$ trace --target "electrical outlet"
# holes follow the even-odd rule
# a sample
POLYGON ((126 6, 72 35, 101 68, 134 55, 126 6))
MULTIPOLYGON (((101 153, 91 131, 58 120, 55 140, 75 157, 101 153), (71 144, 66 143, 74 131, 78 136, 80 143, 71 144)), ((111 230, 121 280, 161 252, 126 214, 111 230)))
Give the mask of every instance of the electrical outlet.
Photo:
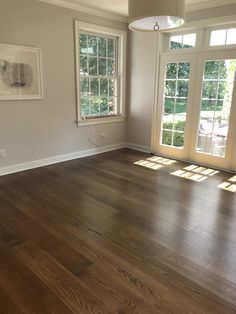
POLYGON ((6 157, 6 153, 5 149, 0 149, 0 158, 5 158, 6 157))

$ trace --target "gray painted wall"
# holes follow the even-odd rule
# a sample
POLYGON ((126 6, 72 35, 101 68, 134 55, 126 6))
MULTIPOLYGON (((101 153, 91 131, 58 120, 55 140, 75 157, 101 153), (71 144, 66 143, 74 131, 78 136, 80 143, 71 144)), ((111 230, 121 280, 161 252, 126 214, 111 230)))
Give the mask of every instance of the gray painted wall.
POLYGON ((0 101, 0 147, 7 150, 7 158, 0 159, 0 167, 12 165, 54 156, 72 153, 98 146, 120 143, 126 141, 126 123, 122 122, 102 125, 78 127, 75 122, 76 118, 75 60, 74 45, 74 19, 95 23, 105 26, 126 30, 128 25, 55 6, 33 0, 0 0, 0 42, 5 43, 40 47, 42 51, 42 68, 44 95, 44 100, 0 101), (104 141, 100 138, 100 133, 105 133, 107 137, 104 141))
POLYGON ((130 143, 136 144, 147 147, 150 147, 151 141, 151 133, 152 113, 154 102, 155 79, 156 57, 157 52, 156 49, 157 42, 155 33, 145 33, 129 32, 129 80, 129 106, 127 140, 130 143))

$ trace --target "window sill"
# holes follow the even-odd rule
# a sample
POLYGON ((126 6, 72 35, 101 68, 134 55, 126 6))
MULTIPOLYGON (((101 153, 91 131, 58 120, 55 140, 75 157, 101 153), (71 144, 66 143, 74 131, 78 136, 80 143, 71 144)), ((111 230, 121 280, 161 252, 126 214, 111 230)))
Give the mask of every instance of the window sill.
POLYGON ((126 121, 126 117, 124 116, 113 116, 115 117, 111 117, 97 118, 93 119, 93 118, 81 120, 76 121, 78 127, 92 125, 105 124, 110 123, 121 122, 126 121))

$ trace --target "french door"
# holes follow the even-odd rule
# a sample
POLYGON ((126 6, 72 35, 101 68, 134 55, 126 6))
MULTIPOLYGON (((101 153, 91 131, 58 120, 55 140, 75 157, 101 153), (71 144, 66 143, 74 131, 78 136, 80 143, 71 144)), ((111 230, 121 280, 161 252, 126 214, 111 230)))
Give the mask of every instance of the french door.
POLYGON ((193 54, 170 55, 161 57, 160 72, 160 77, 157 119, 157 129, 156 152, 170 157, 183 159, 216 167, 236 170, 236 158, 234 158, 236 151, 236 90, 235 85, 236 52, 228 51, 223 52, 213 52, 193 54))

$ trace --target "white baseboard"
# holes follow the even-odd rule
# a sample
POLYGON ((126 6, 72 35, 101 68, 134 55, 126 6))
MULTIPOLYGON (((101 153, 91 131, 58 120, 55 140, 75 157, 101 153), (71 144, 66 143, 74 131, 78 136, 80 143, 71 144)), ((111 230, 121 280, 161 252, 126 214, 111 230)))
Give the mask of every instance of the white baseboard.
POLYGON ((1 176, 18 172, 36 168, 62 162, 80 158, 98 154, 110 151, 119 149, 124 148, 127 146, 125 143, 117 143, 119 144, 110 145, 99 147, 93 148, 72 153, 63 155, 55 156, 43 159, 28 162, 14 165, 5 167, 0 167, 0 176, 1 176))
POLYGON ((143 146, 138 144, 132 143, 127 143, 126 146, 128 148, 139 151, 147 153, 150 153, 151 152, 151 148, 148 146, 143 146))

